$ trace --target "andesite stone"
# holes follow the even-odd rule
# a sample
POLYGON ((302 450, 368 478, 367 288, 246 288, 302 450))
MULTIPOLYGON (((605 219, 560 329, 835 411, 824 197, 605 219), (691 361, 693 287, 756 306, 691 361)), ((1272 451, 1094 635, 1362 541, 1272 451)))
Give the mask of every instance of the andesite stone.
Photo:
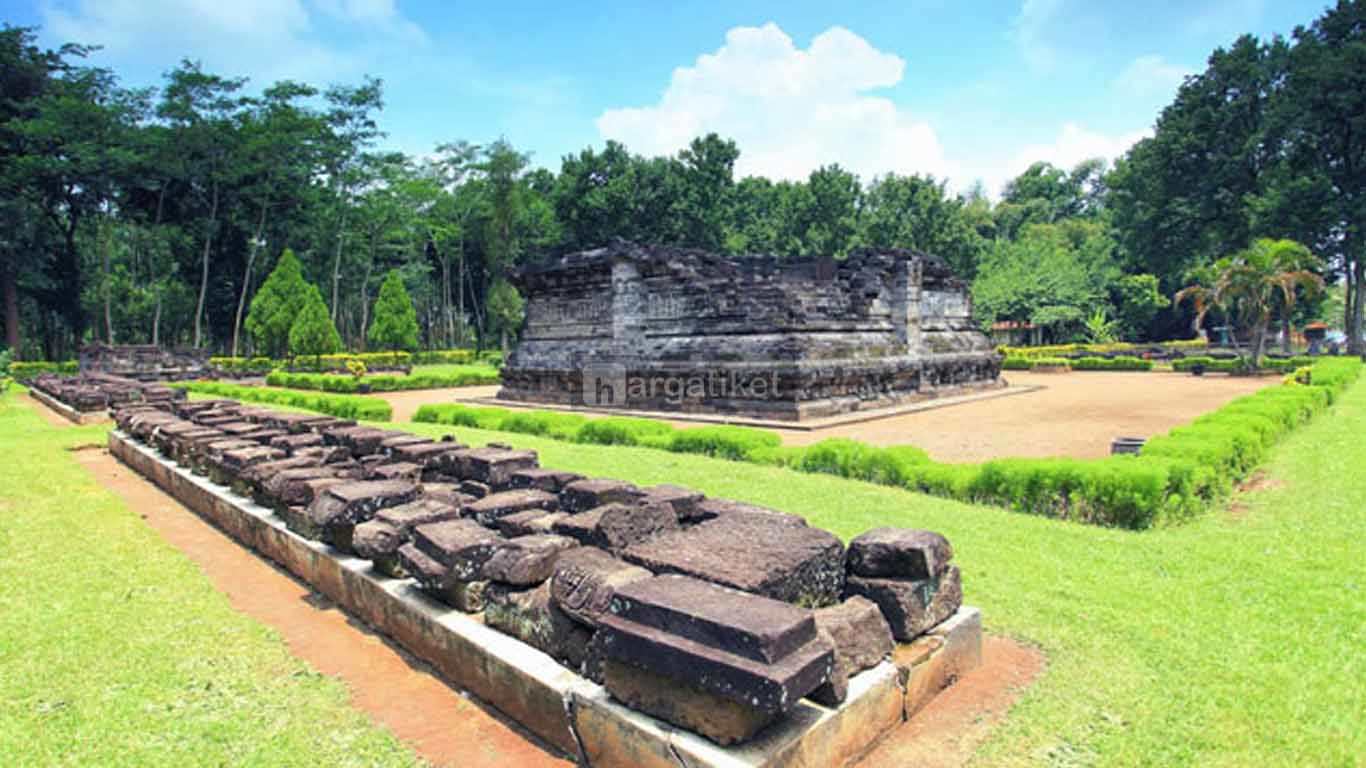
POLYGON ((461 518, 416 526, 413 530, 413 540, 416 547, 428 556, 450 569, 451 578, 461 581, 471 581, 480 580, 483 565, 492 555, 496 547, 505 540, 495 532, 468 518, 461 518))
POLYGON ((578 480, 584 479, 583 475, 566 471, 539 467, 519 470, 511 474, 510 483, 513 489, 531 488, 557 494, 567 485, 578 480))
POLYGON ((952 547, 945 537, 933 531, 900 528, 884 527, 868 531, 851 540, 848 547, 848 568, 851 574, 866 577, 877 577, 919 580, 939 576, 947 567, 953 556, 952 547))
POLYGON ((958 567, 949 565, 939 577, 914 581, 849 575, 846 586, 846 594, 865 597, 878 605, 892 631, 893 636, 900 642, 909 642, 953 615, 962 604, 961 576, 958 567))
POLYGON ((483 564, 481 574, 483 579, 522 587, 538 585, 550 578, 554 572, 557 559, 566 551, 579 546, 579 542, 567 537, 550 534, 537 534, 510 539, 497 544, 491 555, 483 564))
POLYGON ((484 620, 487 625, 510 635, 555 658, 573 669, 578 669, 586 658, 592 631, 571 619, 558 608, 551 598, 550 587, 546 584, 525 588, 496 582, 489 584, 484 593, 484 620))
POLYGON ((414 483, 420 482, 422 470, 421 466, 407 462, 382 462, 368 467, 366 479, 381 480, 402 480, 414 483))
POLYGON ((848 678, 876 665, 891 654, 895 646, 891 631, 878 605, 862 597, 855 596, 841 603, 815 610, 813 616, 820 631, 832 646, 835 653, 835 664, 830 681, 811 695, 814 700, 827 706, 837 706, 845 700, 848 678))
POLYGON ((609 608, 616 590, 619 586, 654 577, 649 570, 623 561, 600 549, 593 547, 581 547, 562 553, 557 560, 550 582, 552 595, 558 606, 568 615, 589 626, 596 627, 599 619, 609 608))
POLYGON ((560 505, 563 510, 572 514, 582 513, 609 503, 616 502, 622 503, 636 501, 642 494, 642 490, 629 483, 608 479, 586 479, 572 482, 565 486, 560 493, 560 505))
POLYGON ((828 680, 834 665, 834 650, 819 638, 810 610, 684 576, 669 575, 627 584, 617 589, 609 611, 599 618, 605 656, 604 683, 610 694, 632 707, 698 733, 724 745, 743 741, 796 705, 798 701, 828 680))
POLYGON ((626 548, 622 557, 656 572, 685 574, 756 594, 809 607, 828 605, 838 601, 845 586, 844 548, 838 538, 824 530, 791 523, 779 515, 730 513, 692 527, 664 533, 626 548))
POLYGON ((667 504, 672 508, 680 522, 700 522, 699 505, 706 499, 702 493, 670 484, 660 484, 643 489, 645 494, 644 499, 653 502, 667 504))
POLYGON ((631 504, 609 503, 603 507, 592 533, 590 543, 613 552, 620 552, 630 545, 645 541, 661 533, 679 529, 678 516, 673 506, 666 503, 651 502, 647 499, 631 504))
POLYGON ((558 512, 550 512, 540 509, 530 509, 499 518, 495 524, 496 529, 503 535, 510 538, 514 537, 551 532, 556 521, 569 517, 566 513, 558 512))
POLYGON ((303 448, 323 445, 322 435, 312 432, 300 432, 298 433, 291 433, 275 437, 271 440, 270 446, 293 452, 303 448))
POLYGON ((490 494, 468 505, 465 509, 465 515, 476 518, 481 525, 492 526, 502 517, 531 509, 539 509, 547 512, 557 510, 558 496, 534 489, 521 489, 504 491, 490 494))
POLYGON ((484 609, 484 593, 489 583, 482 581, 459 581, 451 578, 450 569, 425 553, 412 543, 401 545, 397 552, 397 558, 402 569, 414 577, 420 587, 440 601, 463 612, 476 613, 484 609))
POLYGON ((317 495, 308 509, 308 515, 312 524, 323 531, 323 539, 345 551, 349 551, 352 528, 357 524, 369 519, 380 509, 406 503, 416 498, 421 492, 420 486, 410 481, 359 481, 330 486, 317 495))

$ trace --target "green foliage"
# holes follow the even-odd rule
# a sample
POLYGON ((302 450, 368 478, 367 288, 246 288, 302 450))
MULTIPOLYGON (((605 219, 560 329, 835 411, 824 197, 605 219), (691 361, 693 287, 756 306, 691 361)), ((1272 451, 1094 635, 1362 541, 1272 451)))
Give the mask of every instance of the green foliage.
POLYGON ((1115 309, 1116 334, 1117 338, 1140 339, 1147 337, 1148 329, 1159 312, 1171 305, 1170 300, 1161 292, 1158 278, 1151 274, 1131 274, 1122 276, 1112 285, 1111 296, 1115 309))
POLYGON ((1118 325, 1117 321, 1110 319, 1108 310, 1104 306, 1095 308, 1086 319, 1084 324, 1087 337, 1090 342, 1096 344, 1106 344, 1113 343, 1118 340, 1118 325))
POLYGON ((493 329, 502 337, 505 348, 507 340, 519 331, 522 323, 524 311, 524 300, 516 289, 508 281, 501 279, 493 284, 489 291, 488 302, 488 310, 493 329))
POLYGON ((625 445, 663 448, 670 444, 674 428, 665 423, 647 419, 627 417, 609 417, 591 420, 584 424, 575 437, 577 442, 607 445, 625 445))
POLYGON ((263 357, 246 358, 236 357, 211 357, 208 362, 213 369, 231 374, 267 374, 275 370, 288 370, 318 372, 350 372, 352 363, 358 362, 364 365, 367 371, 407 369, 414 359, 408 352, 374 352, 352 354, 346 353, 277 360, 263 357))
POLYGON ((1032 358, 1020 356, 1007 356, 1003 359, 1002 366, 1002 370, 1029 370, 1033 362, 1032 358))
POLYGON ((781 438, 775 433, 731 425, 712 425, 678 430, 673 433, 668 445, 668 450, 681 453, 695 453, 733 460, 743 460, 755 452, 778 448, 781 444, 781 438))
POLYGON ((74 360, 58 362, 34 361, 12 361, 9 365, 9 375, 18 382, 24 383, 39 375, 50 373, 64 375, 75 375, 79 370, 79 362, 74 360))
POLYGON ((183 388, 191 392, 248 401, 313 411, 343 418, 376 421, 388 421, 392 416, 392 407, 382 399, 372 397, 306 393, 293 390, 205 381, 207 382, 173 382, 171 386, 183 388))
POLYGON ((373 317, 367 336, 370 346, 379 350, 405 350, 413 353, 418 347, 418 328, 416 312, 398 270, 390 270, 382 285, 374 306, 373 317))
POLYGON ((290 327, 289 334, 289 351, 292 356, 319 356, 340 353, 342 346, 341 339, 330 317, 321 295, 315 286, 309 286, 305 303, 290 327))
POLYGON ((1100 357, 1088 356, 1068 360, 1072 369, 1078 371, 1150 371, 1153 367, 1153 361, 1130 356, 1100 357))
POLYGON ((275 267, 252 299, 244 327, 251 334, 256 348, 270 357, 281 358, 290 353, 290 332, 295 321, 309 301, 310 286, 304 278, 301 264, 291 249, 285 249, 275 267))
POLYGON ((1070 359, 1058 357, 1037 357, 1030 360, 1030 369, 1048 370, 1070 368, 1071 363, 1070 359))
MULTIPOLYGON (((403 376, 379 374, 372 374, 364 376, 319 374, 278 370, 272 371, 267 377, 267 384, 286 388, 340 392, 350 392, 367 391, 380 392, 448 388, 479 385, 494 384, 500 380, 497 370, 484 366, 466 366, 467 369, 448 373, 428 373, 416 372, 403 376)), ((352 358, 351 362, 365 365, 362 361, 352 358)))

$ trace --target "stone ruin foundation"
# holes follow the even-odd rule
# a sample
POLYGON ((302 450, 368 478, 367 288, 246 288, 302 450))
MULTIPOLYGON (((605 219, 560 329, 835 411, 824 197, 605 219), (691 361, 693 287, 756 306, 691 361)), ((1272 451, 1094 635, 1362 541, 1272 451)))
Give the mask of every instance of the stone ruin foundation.
POLYGON ((83 375, 104 374, 146 382, 201 378, 208 374, 208 350, 189 348, 163 348, 156 345, 111 345, 100 342, 83 346, 79 354, 79 370, 83 375))
POLYGON ((103 420, 109 409, 134 404, 165 404, 186 399, 186 393, 182 390, 96 372, 72 376, 41 374, 28 383, 30 395, 61 415, 76 423, 85 423, 103 420))
POLYGON ((949 541, 930 531, 883 528, 859 536, 848 545, 797 516, 666 485, 647 487, 540 467, 535 453, 493 444, 478 448, 365 426, 327 416, 272 411, 221 399, 132 404, 117 408, 109 445, 113 454, 230 534, 280 564, 435 667, 444 678, 476 695, 585 766, 752 766, 849 764, 981 659, 980 613, 962 605, 961 583, 949 541))
POLYGON ((549 264, 524 270, 514 279, 526 299, 526 318, 519 345, 503 365, 500 398, 517 401, 661 411, 734 414, 773 420, 802 420, 889 406, 973 388, 1000 386, 1000 355, 973 322, 968 288, 939 258, 906 250, 859 250, 843 260, 780 261, 764 258, 732 258, 702 251, 617 241, 607 247, 569 254, 549 264))

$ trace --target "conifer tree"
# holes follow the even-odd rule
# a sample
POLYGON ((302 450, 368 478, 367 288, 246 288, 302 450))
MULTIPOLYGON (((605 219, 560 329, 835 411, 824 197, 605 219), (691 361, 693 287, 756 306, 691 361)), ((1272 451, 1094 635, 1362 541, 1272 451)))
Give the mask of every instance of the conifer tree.
POLYGON ((379 351, 393 351, 398 350, 415 351, 418 347, 418 328, 416 312, 398 270, 390 270, 386 276, 375 303, 373 320, 367 334, 367 338, 371 349, 379 351))

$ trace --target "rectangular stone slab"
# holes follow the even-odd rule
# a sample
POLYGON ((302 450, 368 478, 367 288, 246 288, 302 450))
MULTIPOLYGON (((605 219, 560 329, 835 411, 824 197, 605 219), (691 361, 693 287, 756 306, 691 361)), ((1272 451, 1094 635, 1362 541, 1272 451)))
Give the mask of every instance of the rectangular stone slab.
POLYGON ((572 482, 583 479, 582 475, 571 472, 546 468, 533 468, 514 472, 511 477, 511 484, 514 489, 525 488, 532 488, 558 494, 565 486, 572 482))
POLYGON ((584 624, 596 627, 602 614, 609 610, 616 589, 621 586, 654 577, 650 571, 619 559, 600 549, 593 547, 581 547, 563 553, 558 559, 550 582, 552 597, 564 612, 584 624))
POLYGON ((764 514, 729 513, 690 528, 664 533, 629 547, 623 553, 624 558, 658 573, 680 573, 767 597, 811 607, 833 604, 842 597, 845 575, 843 546, 835 536, 824 530, 792 524, 781 517, 764 514))
POLYGON ((624 619, 756 661, 771 664, 784 658, 815 639, 817 626, 811 611, 786 603, 749 594, 685 576, 663 575, 626 584, 617 589, 611 605, 611 613, 624 619))
POLYGON ((557 510, 558 499, 556 495, 533 489, 503 491, 490 494, 468 505, 465 509, 465 513, 479 521, 481 525, 492 526, 502 517, 531 509, 538 509, 548 512, 557 510))
POLYGON ((420 525, 413 529, 413 542, 418 550, 450 569, 453 578, 462 581, 480 580, 483 564, 504 539, 492 530, 481 526, 475 521, 464 518, 420 525))
POLYGON ((572 514, 578 514, 612 502, 629 503, 639 498, 643 492, 632 484, 621 481, 608 479, 584 479, 567 484, 560 493, 560 506, 566 511, 572 514))

